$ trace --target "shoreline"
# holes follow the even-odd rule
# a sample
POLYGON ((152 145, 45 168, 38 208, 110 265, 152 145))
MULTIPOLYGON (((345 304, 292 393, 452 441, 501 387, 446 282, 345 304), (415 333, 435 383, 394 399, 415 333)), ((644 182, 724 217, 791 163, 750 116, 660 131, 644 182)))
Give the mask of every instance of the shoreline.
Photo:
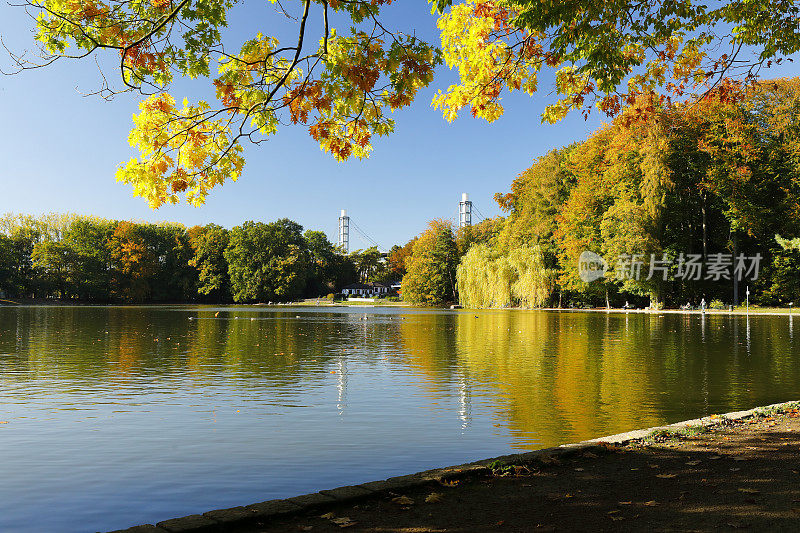
POLYGON ((789 317, 800 316, 800 310, 796 311, 792 308, 753 308, 749 310, 738 308, 731 310, 709 309, 703 310, 661 309, 583 308, 559 308, 555 307, 539 308, 503 307, 481 308, 454 308, 447 306, 423 306, 400 302, 324 302, 304 301, 268 304, 262 303, 242 303, 163 302, 147 303, 98 303, 79 301, 41 300, 24 299, 17 301, 0 299, 0 307, 125 307, 129 308, 146 307, 164 307, 189 306, 218 308, 227 307, 275 308, 300 307, 312 307, 327 308, 344 307, 428 309, 437 311, 448 310, 459 312, 503 311, 536 311, 578 313, 599 313, 665 315, 663 314, 710 316, 784 316, 789 317))
POLYGON ((487 475, 498 469, 537 464, 549 464, 581 454, 591 455, 595 451, 600 452, 611 446, 621 446, 644 441, 650 437, 660 435, 679 435, 702 429, 712 428, 800 408, 800 401, 793 400, 745 410, 715 415, 600 437, 584 441, 480 460, 469 463, 424 471, 356 485, 339 487, 284 499, 277 499, 233 508, 214 510, 199 514, 166 520, 155 524, 143 524, 111 533, 197 533, 245 529, 279 518, 285 518, 313 511, 322 510, 340 504, 346 504, 407 490, 447 483, 456 483, 461 480, 481 475, 487 475))

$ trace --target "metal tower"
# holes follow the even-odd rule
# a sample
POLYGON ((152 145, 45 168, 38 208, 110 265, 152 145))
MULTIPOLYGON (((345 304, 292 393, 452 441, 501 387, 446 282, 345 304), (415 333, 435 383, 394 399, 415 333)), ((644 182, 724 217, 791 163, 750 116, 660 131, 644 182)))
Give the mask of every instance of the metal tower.
POLYGON ((459 227, 464 227, 472 225, 472 202, 468 200, 468 193, 462 193, 462 199, 459 205, 459 227))
POLYGON ((350 218, 351 217, 347 216, 346 210, 342 209, 340 214, 339 221, 338 246, 345 253, 349 253, 349 232, 350 218))

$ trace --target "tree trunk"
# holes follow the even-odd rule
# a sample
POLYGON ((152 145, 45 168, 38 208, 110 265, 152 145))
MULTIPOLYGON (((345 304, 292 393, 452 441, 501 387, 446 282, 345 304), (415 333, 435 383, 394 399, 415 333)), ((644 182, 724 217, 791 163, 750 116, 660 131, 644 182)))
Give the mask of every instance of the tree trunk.
MULTIPOLYGON (((734 307, 739 305, 739 284, 736 276, 733 271, 736 268, 733 268, 731 273, 732 277, 733 289, 733 303, 734 307)), ((733 253, 734 267, 735 265, 735 258, 738 252, 738 243, 737 234, 733 232, 733 253)))
POLYGON ((708 250, 707 227, 707 222, 706 199, 706 193, 704 190, 701 196, 702 229, 702 252, 703 256, 702 258, 703 262, 706 262, 708 257, 708 250))

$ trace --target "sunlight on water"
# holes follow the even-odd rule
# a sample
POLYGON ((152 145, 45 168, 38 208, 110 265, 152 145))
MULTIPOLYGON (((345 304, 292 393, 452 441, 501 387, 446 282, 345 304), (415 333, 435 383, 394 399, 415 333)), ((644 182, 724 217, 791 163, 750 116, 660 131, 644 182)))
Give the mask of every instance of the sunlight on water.
POLYGON ((744 317, 505 311, 457 312, 408 309, 201 307, 0 307, 0 477, 0 531, 93 531, 113 529, 365 481, 561 443, 800 397, 800 356, 789 317, 744 317))

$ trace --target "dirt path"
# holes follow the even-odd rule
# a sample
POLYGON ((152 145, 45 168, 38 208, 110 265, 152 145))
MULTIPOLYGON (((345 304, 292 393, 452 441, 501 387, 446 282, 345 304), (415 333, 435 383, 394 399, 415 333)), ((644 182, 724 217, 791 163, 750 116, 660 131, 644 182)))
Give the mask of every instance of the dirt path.
POLYGON ((653 440, 622 446, 606 446, 568 458, 495 471, 491 474, 411 489, 277 519, 241 532, 340 532, 403 532, 632 531, 713 531, 724 530, 775 531, 800 531, 800 413, 794 411, 690 432, 684 436, 663 435, 653 440))

